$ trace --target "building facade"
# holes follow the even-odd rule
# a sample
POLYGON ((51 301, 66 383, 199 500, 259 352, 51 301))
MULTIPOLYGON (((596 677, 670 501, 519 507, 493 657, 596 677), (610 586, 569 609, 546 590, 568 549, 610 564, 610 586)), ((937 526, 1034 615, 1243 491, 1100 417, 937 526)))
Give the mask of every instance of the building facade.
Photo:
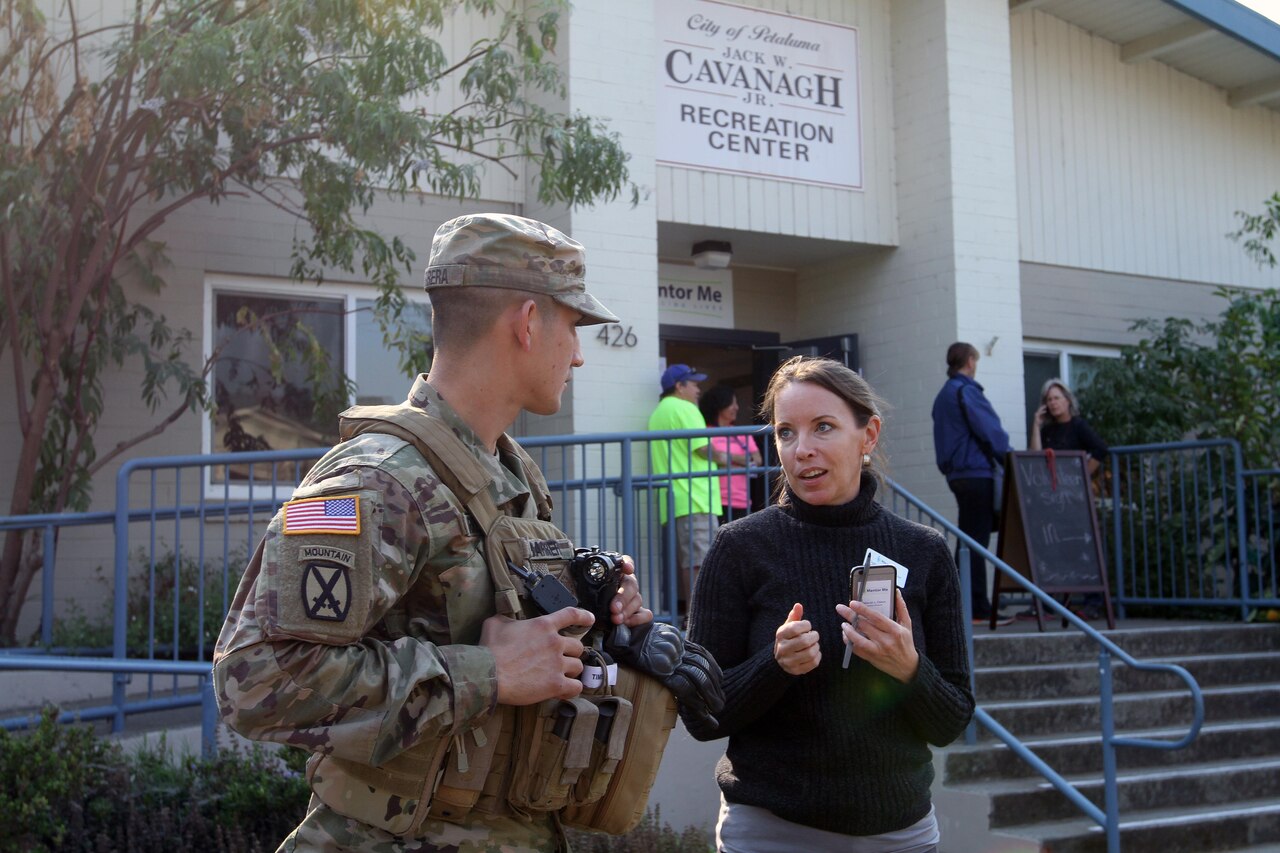
MULTIPOLYGON (((884 434, 893 478, 946 512, 952 499, 934 465, 930 405, 944 377, 944 350, 955 340, 971 341, 983 353, 978 374, 1018 448, 1025 446, 1029 392, 1048 375, 1083 376, 1091 359, 1116 354, 1139 318, 1217 314, 1217 286, 1276 287, 1280 271, 1259 269, 1226 234, 1280 187, 1280 26, 1227 0, 685 0, 577 0, 560 33, 557 54, 568 84, 565 108, 601 117, 623 138, 640 195, 573 210, 540 206, 524 175, 486 174, 480 199, 464 203, 435 197, 380 201, 368 214, 369 225, 406 240, 424 265, 436 226, 461 212, 510 211, 550 222, 588 246, 590 288, 623 320, 619 327, 590 327, 582 342, 585 358, 556 417, 522 417, 515 432, 527 435, 642 430, 657 398, 663 363, 686 362, 739 390, 744 422, 780 356, 815 350, 848 357, 891 405, 884 434)), ((320 285, 289 280, 295 221, 262 201, 228 201, 216 207, 188 207, 171 217, 162 234, 171 261, 156 308, 199 335, 208 358, 239 306, 306 302, 343 309, 321 331, 365 402, 396 401, 408 386, 382 352, 376 328, 351 311, 376 295, 371 284, 336 275, 320 285)), ((244 432, 307 444, 323 442, 326 425, 274 424, 227 376, 227 419, 187 416, 134 450, 138 456, 222 452, 244 432)), ((123 373, 109 381, 110 412, 96 440, 104 448, 147 429, 155 418, 137 403, 139 376, 123 373)), ((59 596, 67 596, 102 558, 72 536, 59 555, 59 596)), ((446 30, 445 49, 465 49, 484 21, 457 21, 446 30)), ((112 506, 112 471, 94 483, 97 508, 112 506)), ((428 323, 418 269, 405 282, 428 323)), ((14 462, 0 449, 0 475, 14 462)))

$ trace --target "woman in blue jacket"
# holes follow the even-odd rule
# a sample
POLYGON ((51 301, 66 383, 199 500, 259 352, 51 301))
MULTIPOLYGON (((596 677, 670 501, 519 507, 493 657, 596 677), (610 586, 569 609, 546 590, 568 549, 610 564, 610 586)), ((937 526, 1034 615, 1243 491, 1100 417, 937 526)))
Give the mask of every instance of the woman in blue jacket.
MULTIPOLYGON (((1011 446, 999 418, 974 377, 979 356, 978 350, 969 343, 955 342, 947 350, 947 380, 935 399, 932 410, 936 461, 956 499, 959 529, 983 546, 988 548, 995 523, 995 476, 1011 446)), ((985 561, 975 553, 970 553, 970 566, 972 614, 974 625, 985 624, 989 621, 991 609, 987 586, 985 561)), ((958 545, 956 558, 959 563, 958 545)))

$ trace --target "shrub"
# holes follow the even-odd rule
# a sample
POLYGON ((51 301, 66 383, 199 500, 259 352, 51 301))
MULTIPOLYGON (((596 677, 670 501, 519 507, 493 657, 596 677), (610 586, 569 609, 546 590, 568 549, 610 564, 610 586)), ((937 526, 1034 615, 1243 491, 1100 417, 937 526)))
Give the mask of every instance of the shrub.
POLYGON ((88 727, 58 724, 56 709, 48 708, 33 732, 17 735, 0 731, 0 815, 0 853, 61 851, 154 853, 179 853, 216 850, 232 853, 273 850, 303 817, 310 793, 304 777, 256 745, 247 751, 224 751, 211 761, 188 755, 175 764, 168 756, 164 742, 127 756, 116 743, 98 738, 88 727))
POLYGON ((1131 327, 1144 335, 1136 345, 1123 347, 1120 359, 1102 359, 1089 385, 1080 391, 1081 411, 1093 427, 1113 445, 1176 441, 1188 438, 1234 438, 1241 444, 1247 467, 1266 467, 1280 462, 1280 434, 1273 426, 1280 418, 1280 290, 1244 291, 1220 288, 1216 294, 1227 303, 1217 318, 1197 324, 1183 318, 1144 319, 1131 327))
POLYGON ((0 853, 38 852, 69 849, 73 838, 113 808, 113 792, 122 789, 127 776, 118 745, 98 739, 89 728, 59 725, 57 708, 45 707, 35 730, 24 735, 13 735, 0 728, 0 815, 0 853))
MULTIPOLYGON (((1181 318, 1147 319, 1132 326, 1143 335, 1136 345, 1123 347, 1121 358, 1102 360, 1090 384, 1080 394, 1082 413, 1112 445, 1174 442, 1189 439, 1233 439, 1240 444, 1245 468, 1272 468, 1280 464, 1280 433, 1273 425, 1280 420, 1280 290, 1245 291, 1222 288, 1216 292, 1226 302, 1218 317, 1198 324, 1181 318)), ((1241 571, 1251 598, 1277 595, 1268 567, 1273 565, 1277 526, 1272 521, 1280 512, 1280 478, 1259 476, 1248 483, 1244 520, 1228 487, 1239 473, 1230 452, 1204 448, 1163 454, 1143 460, 1115 455, 1107 467, 1108 495, 1114 489, 1121 499, 1115 507, 1105 504, 1102 535, 1112 538, 1111 512, 1119 512, 1126 557, 1125 597, 1184 598, 1219 607, 1240 595, 1241 571), (1245 555, 1237 554, 1235 532, 1242 520, 1248 531, 1245 555)), ((1200 618, 1215 611, 1195 606, 1171 611, 1188 618, 1200 618)), ((1144 615, 1147 610, 1130 609, 1131 615, 1144 615)))
MULTIPOLYGON (((272 751, 259 746, 223 751, 210 760, 188 755, 174 762, 164 740, 127 755, 115 742, 97 737, 89 727, 57 723, 58 709, 47 707, 33 731, 17 735, 0 731, 0 853, 126 853, 249 853, 273 851, 304 817, 310 794, 303 769, 309 753, 291 746, 272 751)), ((624 837, 569 831, 574 851, 581 853, 708 853, 713 847, 705 834, 691 827, 678 834, 655 810, 648 812, 637 828, 624 837)))
MULTIPOLYGON (((204 659, 209 659, 226 615, 223 596, 224 585, 221 561, 210 562, 202 573, 200 564, 191 557, 170 552, 158 558, 152 568, 144 550, 135 553, 135 565, 140 565, 140 571, 130 571, 126 630, 127 644, 131 655, 145 654, 153 641, 157 648, 171 651, 175 643, 183 659, 195 658, 202 649, 204 659)), ((228 557, 227 597, 233 596, 245 564, 244 558, 233 554, 228 557)))
MULTIPOLYGON (((149 656, 152 640, 157 650, 172 651, 175 640, 175 610, 177 631, 176 641, 181 657, 209 659, 225 616, 222 559, 206 561, 202 579, 199 563, 192 557, 169 552, 157 558, 153 569, 147 553, 139 548, 133 556, 126 602, 126 643, 131 656, 149 656), (175 586, 177 590, 177 603, 175 608, 175 586)), ((54 623, 53 646, 61 648, 109 649, 112 644, 112 601, 110 586, 99 568, 99 581, 104 589, 96 617, 91 617, 74 601, 54 623)), ((229 570, 225 588, 228 600, 234 593, 247 561, 243 551, 234 551, 225 559, 229 570)))

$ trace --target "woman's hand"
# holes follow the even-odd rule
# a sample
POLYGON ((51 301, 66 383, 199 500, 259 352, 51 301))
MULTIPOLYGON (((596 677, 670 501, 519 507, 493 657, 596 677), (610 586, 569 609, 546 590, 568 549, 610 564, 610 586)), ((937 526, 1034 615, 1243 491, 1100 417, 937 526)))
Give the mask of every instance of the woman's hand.
POLYGON ((1047 425, 1050 422, 1051 418, 1046 404, 1041 404, 1035 413, 1035 421, 1036 425, 1041 426, 1047 425))
POLYGON ((809 621, 803 619, 803 605, 795 602, 784 623, 775 632, 774 658, 782 669, 792 675, 801 675, 815 669, 821 659, 821 655, 817 632, 813 630, 809 621))
POLYGON ((911 618, 900 591, 895 589, 895 612, 899 621, 895 622, 858 601, 851 601, 848 606, 841 604, 836 605, 837 613, 846 621, 842 628, 845 643, 852 646, 854 654, 902 683, 910 682, 918 670, 919 656, 913 641, 911 618), (859 618, 857 631, 850 623, 855 615, 859 618))

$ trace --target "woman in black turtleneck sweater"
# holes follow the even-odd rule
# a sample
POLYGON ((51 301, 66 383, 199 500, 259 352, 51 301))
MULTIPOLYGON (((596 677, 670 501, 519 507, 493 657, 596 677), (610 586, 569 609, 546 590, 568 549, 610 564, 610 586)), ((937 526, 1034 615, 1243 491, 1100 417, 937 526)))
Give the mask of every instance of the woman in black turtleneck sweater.
POLYGON ((765 395, 764 409, 772 424, 786 482, 777 505, 722 527, 696 581, 688 636, 712 652, 723 669, 726 704, 715 727, 686 716, 684 725, 700 741, 728 736, 728 748, 716 770, 723 801, 716 840, 724 853, 851 849, 879 853, 922 853, 937 848, 938 834, 929 794, 933 775, 929 745, 943 746, 955 739, 969 722, 974 706, 965 651, 957 571, 944 539, 934 530, 897 517, 874 501, 878 479, 870 469, 881 426, 878 399, 864 379, 836 361, 798 357, 779 367, 765 395), (849 569, 862 563, 868 547, 908 568, 908 575, 896 598, 896 623, 850 601, 849 569), (850 668, 841 667, 845 644, 854 646, 850 668), (858 633, 847 621, 859 614, 858 633))

